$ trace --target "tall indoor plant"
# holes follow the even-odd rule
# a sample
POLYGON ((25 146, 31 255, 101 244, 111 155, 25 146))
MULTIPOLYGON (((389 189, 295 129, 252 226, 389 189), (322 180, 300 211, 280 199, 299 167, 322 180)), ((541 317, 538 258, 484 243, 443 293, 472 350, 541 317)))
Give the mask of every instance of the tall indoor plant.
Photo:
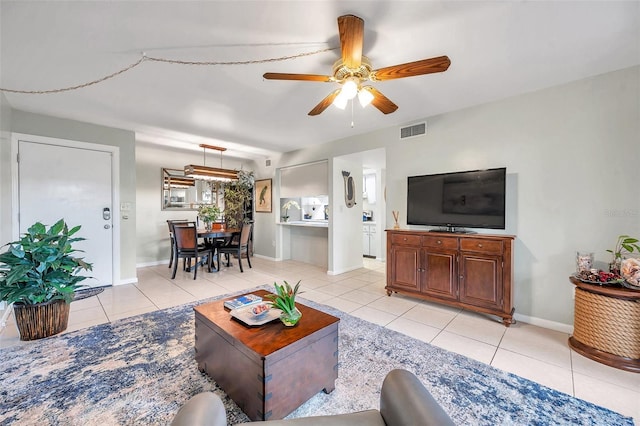
POLYGON ((250 207, 248 205, 251 199, 254 183, 254 176, 252 171, 239 170, 238 173, 238 180, 225 185, 224 190, 224 202, 225 206, 224 213, 225 221, 228 228, 240 228, 245 219, 245 209, 250 207))
POLYGON ((33 224, 20 239, 7 244, 8 249, 0 255, 0 299, 14 304, 14 312, 21 340, 33 340, 63 332, 67 328, 70 302, 74 299, 75 291, 84 286, 79 283, 88 277, 76 275, 83 270, 92 270, 92 265, 73 255, 79 251, 72 248, 73 243, 84 240, 82 237, 71 237, 81 229, 80 225, 69 229, 62 218, 49 228, 39 222, 33 224))

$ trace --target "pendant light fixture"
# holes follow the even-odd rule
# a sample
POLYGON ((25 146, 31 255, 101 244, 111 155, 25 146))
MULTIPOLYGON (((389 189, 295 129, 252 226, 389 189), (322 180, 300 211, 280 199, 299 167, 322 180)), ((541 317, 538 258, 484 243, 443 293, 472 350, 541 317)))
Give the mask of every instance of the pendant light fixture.
POLYGON ((168 176, 164 176, 164 183, 165 189, 172 188, 187 188, 195 185, 195 180, 192 178, 186 177, 168 176))
POLYGON ((203 165, 186 165, 184 168, 184 174, 194 179, 203 180, 227 182, 238 180, 238 173, 236 170, 226 169, 222 168, 222 152, 226 151, 226 148, 225 148, 203 144, 198 145, 203 148, 203 165), (206 149, 212 149, 220 152, 220 168, 210 167, 206 166, 206 149))

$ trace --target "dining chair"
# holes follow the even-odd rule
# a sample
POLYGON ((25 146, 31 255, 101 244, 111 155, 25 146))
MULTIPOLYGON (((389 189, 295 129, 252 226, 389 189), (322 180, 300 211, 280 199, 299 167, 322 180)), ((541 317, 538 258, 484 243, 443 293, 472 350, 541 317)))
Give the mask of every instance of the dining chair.
POLYGON ((187 223, 189 219, 179 219, 177 220, 167 220, 168 228, 169 228, 170 244, 170 259, 169 266, 167 267, 171 268, 173 263, 174 257, 175 244, 174 239, 172 225, 172 223, 187 223))
POLYGON ((175 279, 179 259, 182 258, 186 260, 194 259, 194 281, 197 277, 197 270, 200 265, 204 266, 203 262, 206 256, 208 271, 211 272, 212 261, 214 252, 214 248, 198 244, 198 236, 195 222, 189 222, 185 223, 172 223, 175 246, 174 254, 175 260, 173 267, 172 279, 175 279))
POLYGON ((220 271, 220 258, 223 253, 227 256, 227 267, 230 267, 230 255, 233 254, 237 255, 240 271, 243 272, 242 259, 242 254, 247 253, 247 261, 251 269, 252 267, 250 259, 249 246, 253 223, 249 223, 247 224, 243 224, 241 229, 239 239, 235 243, 233 238, 228 244, 218 247, 217 266, 220 271))

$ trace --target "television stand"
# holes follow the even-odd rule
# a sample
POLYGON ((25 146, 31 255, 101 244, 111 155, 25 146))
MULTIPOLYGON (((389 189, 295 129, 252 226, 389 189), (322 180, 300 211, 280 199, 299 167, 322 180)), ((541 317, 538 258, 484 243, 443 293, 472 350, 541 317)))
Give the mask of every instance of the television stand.
POLYGON ((474 234, 478 232, 474 231, 468 230, 464 228, 457 228, 454 226, 448 226, 444 228, 442 228, 429 230, 428 232, 444 232, 448 233, 467 234, 474 234))
POLYGON ((505 327, 513 323, 513 256, 514 236, 481 234, 471 235, 404 230, 393 230, 387 229, 387 278, 385 288, 388 296, 395 292, 425 300, 501 317, 505 327))

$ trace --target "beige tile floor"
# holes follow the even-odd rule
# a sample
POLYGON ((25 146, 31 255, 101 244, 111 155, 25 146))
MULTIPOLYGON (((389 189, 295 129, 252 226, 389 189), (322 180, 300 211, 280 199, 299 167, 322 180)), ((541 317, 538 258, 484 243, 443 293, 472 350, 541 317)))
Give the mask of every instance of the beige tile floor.
MULTIPOLYGON (((243 274, 234 266, 213 274, 200 271, 197 280, 192 280, 192 274, 180 271, 175 280, 170 280, 170 270, 164 265, 138 269, 138 283, 108 288, 99 296, 72 303, 69 327, 67 332, 156 310, 284 280, 294 283, 301 278, 305 298, 334 307, 366 320, 529 379, 632 417, 640 426, 640 375, 608 367, 590 360, 570 350, 567 344, 568 334, 523 323, 518 323, 506 328, 495 318, 397 295, 387 296, 385 290, 385 263, 365 258, 365 268, 335 276, 327 275, 324 270, 315 266, 293 261, 276 262, 254 257, 252 269, 246 268, 243 274)), ((0 334, 0 347, 21 344, 11 318, 0 334)))

